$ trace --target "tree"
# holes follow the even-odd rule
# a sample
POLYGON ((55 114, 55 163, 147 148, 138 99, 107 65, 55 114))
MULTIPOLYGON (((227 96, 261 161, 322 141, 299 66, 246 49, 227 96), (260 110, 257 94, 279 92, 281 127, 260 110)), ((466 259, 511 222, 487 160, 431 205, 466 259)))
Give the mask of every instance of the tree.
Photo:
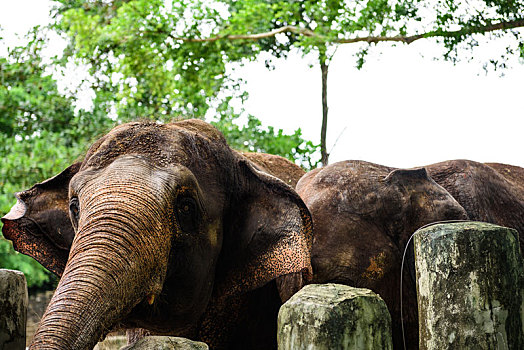
POLYGON ((181 111, 190 115, 202 115, 223 96, 232 94, 243 100, 242 81, 232 81, 226 63, 237 62, 243 63, 253 60, 263 51, 271 52, 275 57, 285 56, 293 48, 305 53, 316 52, 321 73, 322 95, 321 161, 325 165, 328 161, 326 142, 328 110, 327 87, 329 65, 338 45, 356 43, 362 45, 356 59, 356 67, 362 67, 369 48, 382 42, 409 44, 424 38, 435 38, 448 49, 443 58, 455 61, 465 53, 464 49, 476 46, 481 35, 491 38, 512 35, 516 38, 513 45, 495 56, 491 62, 496 68, 505 67, 504 56, 519 53, 524 58, 524 41, 521 33, 513 29, 524 27, 524 0, 483 0, 474 2, 409 0, 401 1, 374 0, 358 1, 323 0, 319 1, 268 1, 258 0, 236 1, 154 1, 136 0, 107 2, 97 1, 61 1, 57 11, 57 30, 68 35, 70 41, 69 54, 90 64, 92 68, 107 78, 116 73, 122 78, 111 85, 120 95, 119 108, 157 106, 165 114, 181 111))
POLYGON ((45 68, 42 64, 39 53, 43 44, 41 40, 35 39, 28 49, 17 47, 10 51, 10 59, 0 57, 0 78, 2 83, 0 87, 0 129, 4 135, 11 137, 15 135, 28 136, 42 129, 53 131, 61 130, 74 119, 74 107, 69 100, 60 94, 57 89, 56 83, 50 74, 45 74, 45 68), (60 114, 60 119, 52 117, 60 114))

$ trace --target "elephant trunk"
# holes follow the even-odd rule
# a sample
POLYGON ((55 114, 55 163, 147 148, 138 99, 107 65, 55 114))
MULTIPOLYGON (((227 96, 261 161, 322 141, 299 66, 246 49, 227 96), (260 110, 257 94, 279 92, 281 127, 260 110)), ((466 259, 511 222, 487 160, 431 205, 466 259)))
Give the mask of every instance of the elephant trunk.
POLYGON ((90 349, 139 303, 160 293, 165 276, 165 264, 160 263, 163 258, 167 260, 170 245, 168 228, 161 224, 161 217, 164 213, 152 211, 151 207, 155 201, 150 191, 150 198, 131 194, 126 196, 120 195, 119 200, 115 201, 108 191, 100 191, 91 205, 87 203, 85 208, 93 208, 88 212, 84 212, 79 221, 78 233, 75 237, 67 264, 56 291, 41 321, 32 343, 30 349, 90 349))
POLYGON ((91 349, 104 334, 104 326, 116 315, 112 315, 116 310, 112 310, 108 299, 116 297, 107 292, 115 288, 114 283, 107 278, 102 278, 102 272, 93 267, 86 267, 69 273, 62 279, 39 325, 38 330, 33 339, 30 349, 91 349))

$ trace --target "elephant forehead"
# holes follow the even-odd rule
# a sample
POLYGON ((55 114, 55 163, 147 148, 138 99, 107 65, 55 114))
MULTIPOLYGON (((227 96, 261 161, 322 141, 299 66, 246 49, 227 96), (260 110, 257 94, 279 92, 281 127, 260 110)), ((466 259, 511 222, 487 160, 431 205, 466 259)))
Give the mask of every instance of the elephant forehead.
POLYGON ((340 211, 350 210, 352 208, 358 213, 365 212, 382 205, 384 203, 379 199, 390 195, 383 180, 389 172, 391 168, 361 161, 345 161, 332 164, 314 173, 308 178, 304 177, 297 187, 297 191, 309 208, 328 206, 340 211))
POLYGON ((188 121, 164 125, 150 122, 132 123, 119 126, 97 141, 92 145, 86 155, 82 168, 100 168, 105 167, 117 157, 128 154, 140 154, 148 157, 152 163, 163 167, 175 164, 180 164, 188 166, 195 164, 203 166, 209 165, 210 161, 215 159, 214 154, 231 152, 223 139, 216 138, 214 134, 210 134, 207 129, 215 129, 209 126, 201 131, 197 126, 204 122, 188 121))
POLYGON ((196 181, 190 170, 180 165, 176 165, 169 167, 161 167, 151 163, 149 159, 141 155, 124 155, 117 158, 103 169, 88 168, 80 172, 74 176, 70 183, 71 191, 76 192, 87 190, 94 191, 104 188, 108 188, 117 191, 121 188, 127 190, 134 189, 148 190, 151 194, 156 193, 171 193, 177 187, 189 188, 196 186, 196 181))
POLYGON ((163 165, 166 165, 173 158, 183 159, 185 155, 181 150, 174 147, 168 147, 180 143, 177 139, 176 134, 168 135, 158 126, 154 124, 133 124, 126 127, 122 127, 115 129, 95 143, 89 150, 84 161, 82 169, 89 168, 104 168, 118 157, 128 154, 141 154, 150 158, 152 162, 163 165))
POLYGON ((85 195, 96 201, 98 195, 103 194, 118 197, 130 195, 128 199, 133 202, 133 198, 140 197, 150 205, 157 205, 170 207, 174 198, 181 194, 190 195, 198 200, 203 211, 212 217, 216 217, 223 209, 223 204, 225 195, 220 186, 212 186, 207 181, 200 179, 187 167, 178 164, 162 167, 151 163, 149 159, 141 155, 125 155, 119 157, 103 169, 90 168, 85 169, 74 176, 70 183, 70 196, 77 196, 81 197, 85 195))
POLYGON ((307 196, 309 192, 314 192, 323 189, 331 189, 339 191, 345 191, 350 190, 353 192, 362 192, 374 190, 372 187, 380 186, 381 182, 393 168, 379 165, 363 161, 343 161, 331 164, 323 168, 315 170, 305 175, 299 182, 297 186, 297 192, 302 196, 307 196))

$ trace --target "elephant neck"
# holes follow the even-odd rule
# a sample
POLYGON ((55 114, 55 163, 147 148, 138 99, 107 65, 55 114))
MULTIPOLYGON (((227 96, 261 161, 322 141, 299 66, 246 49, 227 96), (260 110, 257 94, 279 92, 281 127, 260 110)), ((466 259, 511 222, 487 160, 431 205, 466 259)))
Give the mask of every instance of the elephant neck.
POLYGON ((199 329, 198 339, 209 345, 210 349, 271 349, 276 348, 276 338, 277 330, 276 322, 279 309, 282 303, 280 299, 275 280, 262 287, 246 293, 234 295, 215 294, 202 318, 199 329))

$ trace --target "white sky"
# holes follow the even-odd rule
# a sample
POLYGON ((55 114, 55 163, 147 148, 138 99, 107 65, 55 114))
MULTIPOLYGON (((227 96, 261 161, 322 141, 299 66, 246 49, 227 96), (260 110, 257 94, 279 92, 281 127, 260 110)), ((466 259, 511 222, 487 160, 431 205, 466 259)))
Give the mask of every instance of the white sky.
MULTIPOLYGON (((455 66, 448 62, 432 60, 443 51, 434 42, 419 41, 409 46, 379 45, 368 58, 363 70, 355 69, 354 46, 348 45, 339 48, 330 67, 328 86, 329 122, 328 127, 328 151, 340 135, 338 142, 331 153, 330 162, 348 159, 359 159, 396 167, 415 167, 449 159, 464 158, 484 162, 500 162, 524 167, 524 66, 515 58, 502 78, 497 71, 485 75, 481 64, 501 52, 504 43, 494 42, 482 46, 476 53, 477 59, 471 63, 461 63, 455 66)), ((301 127, 305 138, 319 142, 321 122, 321 87, 319 66, 310 68, 308 64, 315 63, 314 58, 292 55, 286 60, 276 61, 276 71, 267 71, 262 60, 249 64, 236 72, 248 82, 247 87, 250 97, 245 106, 246 110, 261 120, 266 125, 272 125, 290 132, 301 127)), ((50 2, 45 0, 0 0, 0 24, 4 29, 2 35, 9 43, 14 41, 14 33, 23 34, 34 25, 47 23, 50 2)))

